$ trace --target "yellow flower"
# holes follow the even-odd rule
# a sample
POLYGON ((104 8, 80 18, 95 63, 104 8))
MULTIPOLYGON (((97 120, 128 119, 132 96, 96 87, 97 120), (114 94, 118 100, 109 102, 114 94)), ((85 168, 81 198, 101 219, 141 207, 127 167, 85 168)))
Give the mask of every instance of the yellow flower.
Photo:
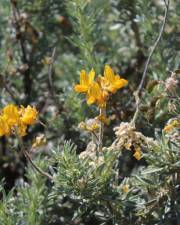
POLYGON ((40 134, 42 135, 37 136, 34 141, 32 147, 34 148, 39 147, 45 144, 46 143, 46 139, 44 135, 45 134, 40 134))
POLYGON ((87 126, 85 122, 80 122, 78 126, 78 128, 82 130, 86 130, 87 128, 87 126))
POLYGON ((85 70, 82 70, 80 74, 80 84, 75 85, 74 90, 79 93, 85 93, 86 95, 87 104, 90 105, 95 103, 96 104, 101 108, 107 107, 106 106, 106 105, 109 95, 109 93, 114 93, 119 89, 123 87, 127 84, 127 80, 120 78, 120 76, 119 75, 115 75, 113 71, 110 66, 106 65, 105 68, 104 73, 104 77, 102 76, 97 76, 99 77, 95 80, 94 81, 95 76, 95 72, 93 68, 88 75, 85 70))
POLYGON ((126 184, 124 185, 123 185, 122 189, 125 194, 126 192, 126 195, 129 191, 129 186, 130 185, 126 184))
POLYGON ((168 133, 172 131, 174 127, 172 126, 174 125, 168 124, 170 125, 166 125, 163 130, 164 130, 164 132, 168 133))
POLYGON ((95 123, 90 126, 87 126, 87 130, 91 132, 96 131, 99 129, 99 125, 95 123))
POLYGON ((22 137, 26 135, 27 133, 26 134, 27 126, 28 125, 24 124, 20 119, 18 126, 17 127, 17 131, 18 135, 22 137))
POLYGON ((132 155, 138 160, 140 160, 142 157, 142 153, 140 147, 136 147, 138 148, 135 148, 135 153, 132 155))
POLYGON ((4 116, 0 116, 0 136, 9 135, 10 135, 10 131, 11 131, 9 126, 6 121, 6 118, 4 116))
POLYGON ((104 114, 100 114, 97 118, 99 121, 107 125, 111 124, 110 123, 110 119, 105 116, 104 114))
POLYGON ((8 104, 10 105, 5 106, 2 111, 0 117, 0 136, 6 135, 10 135, 12 133, 16 133, 20 136, 24 136, 26 135, 27 125, 30 125, 34 123, 36 119, 38 114, 37 110, 33 107, 29 106, 26 108, 25 109, 22 105, 20 109, 16 106, 12 104, 8 104))
POLYGON ((107 91, 112 93, 116 93, 117 90, 125 86, 128 82, 127 80, 120 78, 120 76, 119 75, 115 75, 113 70, 112 69, 109 65, 106 65, 104 71, 104 77, 101 76, 100 79, 100 83, 102 87, 102 89, 107 90, 107 91))
POLYGON ((85 122, 81 122, 79 125, 79 128, 83 130, 85 130, 91 132, 96 132, 99 128, 100 127, 98 121, 95 119, 90 119, 86 121, 86 124, 85 122))
POLYGON ((95 73, 94 69, 92 69, 89 73, 88 75, 85 70, 82 70, 80 73, 80 84, 75 85, 74 90, 79 93, 87 93, 89 89, 89 88, 94 81, 95 73))
POLYGON ((171 123, 172 126, 175 127, 180 127, 180 122, 176 119, 177 120, 173 120, 171 123))
POLYGON ((21 120, 24 124, 29 125, 30 125, 34 124, 37 118, 38 114, 38 112, 35 107, 32 107, 28 105, 25 109, 22 105, 21 108, 20 112, 21 116, 21 120))
POLYGON ((12 126, 17 125, 17 124, 19 120, 19 118, 18 107, 14 106, 16 105, 11 104, 7 105, 5 108, 4 106, 3 112, 3 116, 6 121, 6 123, 10 126, 12 126))
POLYGON ((180 122, 176 119, 173 120, 168 124, 165 126, 163 130, 165 131, 163 132, 169 133, 170 132, 175 128, 179 128, 180 126, 180 122))
POLYGON ((102 90, 101 88, 97 82, 93 82, 90 87, 87 93, 87 104, 90 105, 94 103, 95 103, 100 107, 105 107, 106 105, 106 95, 104 95, 102 90))

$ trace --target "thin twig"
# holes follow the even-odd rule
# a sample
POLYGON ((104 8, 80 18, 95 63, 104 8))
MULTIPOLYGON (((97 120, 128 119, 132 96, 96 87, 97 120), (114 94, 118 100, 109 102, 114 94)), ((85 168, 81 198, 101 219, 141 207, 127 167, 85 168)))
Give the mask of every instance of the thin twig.
POLYGON ((40 123, 43 127, 47 128, 47 125, 41 121, 39 120, 38 119, 39 125, 40 123))
POLYGON ((96 145, 96 150, 95 148, 96 152, 96 158, 98 161, 99 155, 99 145, 100 147, 99 142, 99 137, 96 133, 95 131, 91 131, 92 136, 92 140, 95 145, 96 145))
POLYGON ((99 141, 99 139, 95 131, 91 131, 92 135, 95 137, 96 141, 97 144, 99 141))
POLYGON ((30 76, 30 63, 27 56, 27 52, 25 44, 25 40, 23 36, 21 31, 20 18, 20 13, 17 6, 17 2, 13 0, 11 0, 11 1, 13 16, 14 21, 13 21, 16 31, 16 32, 19 36, 19 38, 18 38, 21 50, 22 55, 21 57, 23 64, 27 64, 28 65, 28 69, 25 71, 23 75, 24 75, 23 79, 24 83, 24 89, 26 96, 26 100, 24 101, 28 101, 29 95, 30 97, 32 82, 32 80, 30 76))
POLYGON ((51 95, 55 103, 58 110, 59 112, 60 110, 60 108, 59 103, 56 96, 55 89, 53 81, 53 68, 55 59, 56 51, 56 47, 54 47, 52 53, 51 58, 51 62, 49 63, 48 72, 48 82, 51 95))
POLYGON ((51 175, 45 172, 35 164, 31 158, 31 157, 27 151, 26 152, 25 147, 22 139, 18 134, 18 132, 16 132, 16 135, 18 139, 21 149, 21 151, 22 151, 24 155, 31 164, 35 170, 41 174, 42 175, 46 177, 50 180, 53 181, 54 179, 51 175))
POLYGON ((169 4, 170 0, 168 0, 168 3, 165 3, 166 9, 165 8, 165 13, 163 23, 159 33, 158 37, 153 46, 151 50, 147 60, 145 66, 142 78, 139 86, 137 90, 137 91, 139 94, 143 86, 145 79, 147 75, 147 70, 151 60, 153 54, 160 41, 164 31, 165 25, 167 20, 167 16, 169 8, 169 4))
POLYGON ((20 18, 20 14, 18 9, 17 7, 17 3, 13 3, 15 2, 12 0, 11 1, 13 13, 13 16, 15 24, 16 32, 18 32, 20 35, 20 40, 19 38, 20 44, 20 45, 22 53, 22 58, 24 62, 24 63, 28 63, 26 52, 25 46, 24 43, 24 39, 23 41, 22 36, 21 34, 19 22, 20 18))
POLYGON ((5 77, 2 75, 3 83, 5 89, 8 94, 9 92, 9 94, 12 99, 13 101, 14 99, 14 102, 18 104, 19 102, 15 95, 15 94, 9 86, 5 77))
POLYGON ((51 90, 52 95, 55 96, 54 89, 53 81, 52 78, 53 72, 53 68, 55 57, 56 52, 56 48, 55 46, 52 52, 51 61, 48 68, 48 75, 49 83, 51 90))
POLYGON ((167 8, 168 6, 169 3, 166 2, 166 0, 163 0, 167 8))
POLYGON ((31 164, 33 167, 33 169, 34 167, 36 171, 37 171, 42 175, 46 177, 50 180, 53 181, 53 177, 49 174, 45 172, 35 164, 31 158, 31 157, 27 151, 25 149, 23 152, 25 156, 31 164))
POLYGON ((167 1, 167 2, 164 0, 165 6, 165 10, 164 17, 161 29, 160 30, 159 34, 150 52, 147 60, 145 66, 141 81, 137 89, 134 94, 135 96, 136 106, 136 110, 134 116, 132 120, 132 124, 135 125, 135 122, 138 116, 139 112, 139 108, 140 100, 139 95, 143 87, 145 79, 147 75, 148 66, 149 66, 152 56, 160 41, 164 31, 165 26, 167 19, 167 17, 169 9, 170 0, 167 1))

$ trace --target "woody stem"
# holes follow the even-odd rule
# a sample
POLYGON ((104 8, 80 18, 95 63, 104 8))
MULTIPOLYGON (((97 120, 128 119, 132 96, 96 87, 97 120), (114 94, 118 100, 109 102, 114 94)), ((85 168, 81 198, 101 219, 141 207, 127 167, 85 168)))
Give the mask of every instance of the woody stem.
POLYGON ((49 174, 44 171, 35 164, 32 159, 28 152, 26 151, 22 138, 19 136, 17 131, 15 131, 17 137, 19 142, 20 147, 22 152, 26 158, 30 163, 34 169, 42 175, 46 177, 50 180, 53 181, 53 177, 49 174))
POLYGON ((164 18, 162 24, 162 25, 160 29, 159 34, 154 44, 151 49, 147 60, 145 64, 145 66, 142 77, 141 81, 134 95, 135 95, 136 105, 136 110, 134 114, 133 118, 131 122, 131 123, 134 127, 138 116, 140 110, 139 109, 140 101, 140 97, 139 97, 143 87, 145 80, 147 76, 147 73, 149 65, 151 61, 151 59, 157 47, 160 42, 161 39, 164 32, 165 27, 167 19, 169 9, 170 1, 171 0, 164 0, 165 6, 164 18))

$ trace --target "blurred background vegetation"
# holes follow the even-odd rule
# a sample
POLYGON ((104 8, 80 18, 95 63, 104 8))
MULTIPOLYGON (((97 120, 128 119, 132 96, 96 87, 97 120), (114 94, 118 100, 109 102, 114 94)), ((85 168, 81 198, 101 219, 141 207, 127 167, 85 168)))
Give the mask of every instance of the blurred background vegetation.
MULTIPOLYGON (((86 105, 84 98, 74 92, 73 87, 79 80, 80 69, 90 70, 93 66, 98 74, 102 74, 105 63, 111 65, 116 72, 129 81, 128 86, 119 92, 109 101, 107 113, 111 120, 110 125, 105 127, 104 145, 107 146, 112 143, 114 136, 112 129, 122 121, 130 121, 135 111, 135 103, 133 94, 139 84, 149 52, 157 37, 163 20, 165 7, 163 0, 51 0, 1 0, 0 15, 0 104, 1 108, 8 103, 14 103, 20 105, 35 105, 39 112, 41 122, 46 125, 37 124, 30 128, 28 134, 24 139, 27 146, 32 146, 32 141, 37 135, 44 134, 47 140, 46 145, 35 154, 51 155, 51 151, 58 146, 63 145, 64 141, 70 139, 78 146, 77 153, 84 151, 90 139, 89 135, 80 131, 78 127, 79 123, 87 118, 92 118, 97 115, 97 109, 86 105)), ((137 123, 137 128, 146 135, 152 137, 163 128, 167 120, 172 117, 168 112, 166 100, 159 102, 159 89, 148 89, 149 81, 156 80, 166 80, 171 71, 178 69, 180 65, 180 22, 180 1, 171 0, 167 21, 162 39, 151 60, 145 85, 146 92, 142 95, 142 105, 143 113, 137 123)), ((26 170, 26 160, 20 151, 14 151, 19 148, 17 141, 12 138, 0 137, 0 179, 4 178, 5 190, 9 191, 23 178, 26 170)), ((48 192, 48 190, 41 190, 41 178, 36 180, 36 192, 48 192)), ((129 163, 129 168, 133 167, 136 162, 134 158, 129 163)), ((44 204, 40 199, 38 204, 44 204)), ((36 221, 30 224, 40 224, 36 221)), ((33 176, 30 171, 28 176, 33 176)))

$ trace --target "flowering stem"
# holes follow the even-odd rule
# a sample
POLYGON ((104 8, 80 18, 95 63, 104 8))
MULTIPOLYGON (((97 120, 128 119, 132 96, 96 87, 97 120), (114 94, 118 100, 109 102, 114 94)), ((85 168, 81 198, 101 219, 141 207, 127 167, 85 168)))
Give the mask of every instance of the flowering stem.
POLYGON ((95 131, 91 131, 91 132, 93 136, 94 138, 95 136, 96 142, 95 140, 96 144, 99 142, 99 139, 95 131))
MULTIPOLYGON (((99 151, 103 150, 102 149, 103 136, 104 130, 104 126, 103 122, 100 121, 100 126, 99 135, 98 150, 99 151)), ((105 108, 100 108, 100 115, 105 115, 105 108)))

